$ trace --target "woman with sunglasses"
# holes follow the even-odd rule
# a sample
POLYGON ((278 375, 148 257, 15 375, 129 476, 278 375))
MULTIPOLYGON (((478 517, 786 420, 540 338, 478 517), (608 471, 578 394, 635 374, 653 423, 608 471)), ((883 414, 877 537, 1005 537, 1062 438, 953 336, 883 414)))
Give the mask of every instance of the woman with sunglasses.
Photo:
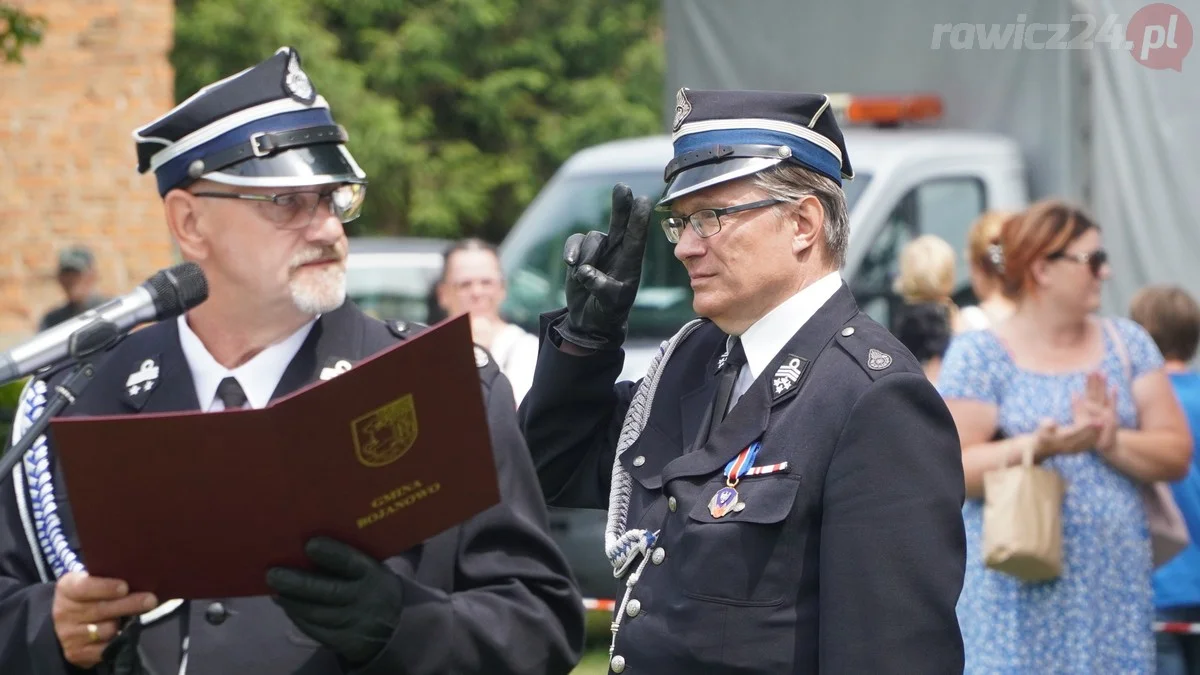
POLYGON ((1151 673, 1154 665, 1151 545, 1137 484, 1181 478, 1188 468, 1192 448, 1185 420, 1163 368, 1163 358, 1149 335, 1133 321, 1098 317, 1102 283, 1110 273, 1099 227, 1085 213, 1065 203, 1047 199, 1005 223, 1000 234, 1005 289, 1016 302, 1014 313, 989 329, 957 335, 946 354, 938 385, 953 415, 960 434, 968 499, 963 510, 968 542, 967 571, 958 609, 965 644, 966 672, 1095 673, 1151 673), (982 558, 983 474, 1020 463, 1023 445, 1034 441, 1036 462, 1063 475, 1067 487, 1062 509, 1064 565, 1059 578, 1031 584, 986 567, 982 558))

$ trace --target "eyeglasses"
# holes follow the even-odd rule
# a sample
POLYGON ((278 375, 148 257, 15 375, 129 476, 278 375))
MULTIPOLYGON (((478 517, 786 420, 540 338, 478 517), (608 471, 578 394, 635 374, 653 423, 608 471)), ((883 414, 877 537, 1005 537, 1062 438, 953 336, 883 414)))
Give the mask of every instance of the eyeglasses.
POLYGON ((266 218, 282 229, 295 230, 307 228, 311 223, 320 204, 328 200, 331 213, 344 224, 352 221, 360 216, 365 196, 366 184, 348 183, 324 190, 300 191, 265 195, 230 192, 197 192, 192 194, 199 197, 238 199, 257 202, 264 205, 263 212, 266 218))
POLYGON ((720 220, 721 216, 754 209, 761 208, 785 202, 787 200, 775 199, 768 199, 749 203, 714 209, 704 209, 683 217, 667 217, 662 222, 662 227, 667 238, 672 243, 678 243, 682 235, 684 229, 689 223, 699 237, 706 238, 715 235, 721 230, 722 224, 720 220))
POLYGON ((1088 265, 1093 276, 1098 277, 1103 266, 1108 263, 1108 253, 1103 249, 1099 249, 1089 253, 1068 253, 1064 251, 1059 251, 1048 256, 1048 260, 1064 259, 1079 263, 1088 265))

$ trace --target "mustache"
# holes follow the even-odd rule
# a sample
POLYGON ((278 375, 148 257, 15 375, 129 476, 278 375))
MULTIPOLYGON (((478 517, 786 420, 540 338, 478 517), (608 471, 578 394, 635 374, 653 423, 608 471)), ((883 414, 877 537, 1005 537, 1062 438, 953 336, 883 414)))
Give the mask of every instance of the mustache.
POLYGON ((306 249, 296 254, 293 258, 290 264, 291 269, 295 269, 306 264, 327 261, 340 262, 344 260, 346 256, 345 253, 340 246, 324 246, 306 249))

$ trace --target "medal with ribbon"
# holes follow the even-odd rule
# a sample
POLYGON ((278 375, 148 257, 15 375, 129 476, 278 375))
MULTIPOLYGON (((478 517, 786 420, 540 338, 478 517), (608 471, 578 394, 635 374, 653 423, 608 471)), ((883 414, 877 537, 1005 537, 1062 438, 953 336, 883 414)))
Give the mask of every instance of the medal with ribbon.
POLYGON ((708 505, 710 513, 714 518, 720 518, 732 511, 741 511, 744 507, 744 503, 739 501, 739 496, 736 487, 741 477, 747 473, 753 465, 761 446, 760 442, 756 441, 743 450, 725 466, 726 485, 714 494, 708 505))

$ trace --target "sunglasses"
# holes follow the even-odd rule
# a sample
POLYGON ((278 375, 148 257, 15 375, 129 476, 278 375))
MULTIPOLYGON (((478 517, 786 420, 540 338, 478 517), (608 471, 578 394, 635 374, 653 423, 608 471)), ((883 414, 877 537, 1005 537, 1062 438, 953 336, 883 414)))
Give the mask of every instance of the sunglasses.
POLYGON ((1109 260, 1107 252, 1103 248, 1089 253, 1068 253, 1063 250, 1047 256, 1047 260, 1052 260, 1063 259, 1087 265, 1093 276, 1098 277, 1102 268, 1109 260))

